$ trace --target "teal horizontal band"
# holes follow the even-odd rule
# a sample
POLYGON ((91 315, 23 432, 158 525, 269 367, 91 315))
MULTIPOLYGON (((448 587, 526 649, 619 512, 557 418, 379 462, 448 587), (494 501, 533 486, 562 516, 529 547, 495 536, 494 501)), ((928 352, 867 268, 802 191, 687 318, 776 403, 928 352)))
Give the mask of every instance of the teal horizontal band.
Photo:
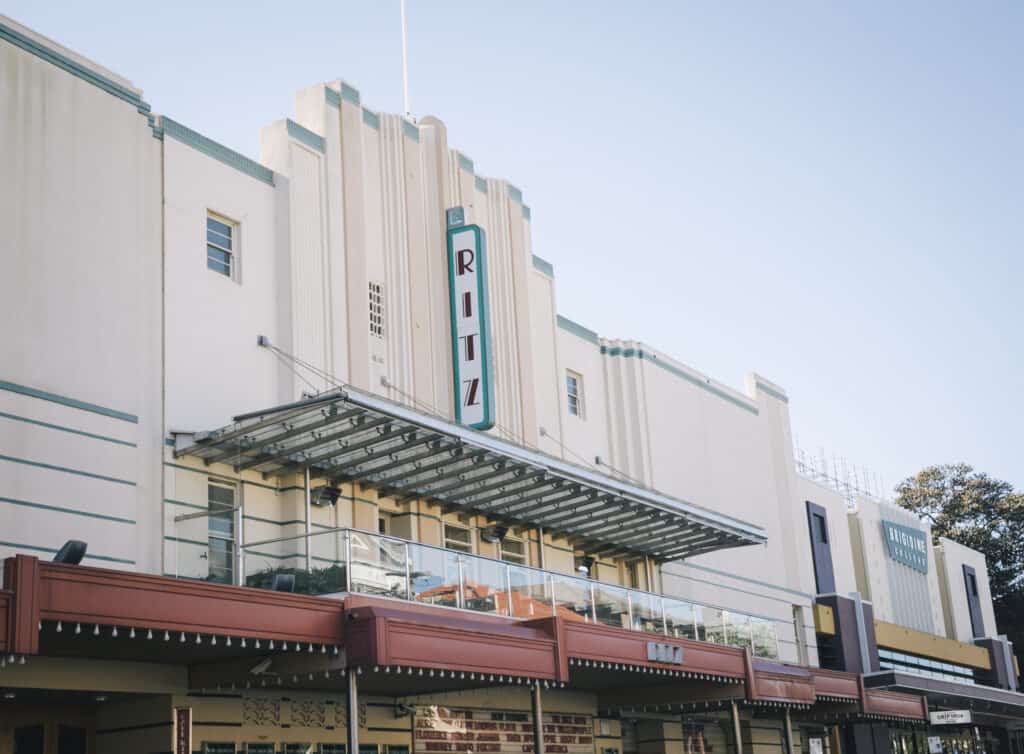
POLYGON ((568 318, 561 315, 557 315, 557 323, 560 328, 595 345, 599 345, 599 337, 597 333, 583 326, 568 318))
POLYGON ((290 119, 286 119, 286 125, 288 134, 293 138, 311 148, 320 152, 325 152, 324 139, 320 136, 290 119))
POLYGON ((364 123, 375 129, 379 130, 380 126, 380 119, 378 115, 364 107, 362 110, 362 118, 364 123))
POLYGON ((0 38, 5 40, 39 58, 108 93, 134 106, 141 113, 148 113, 151 107, 141 99, 138 94, 110 79, 95 72, 75 61, 68 58, 56 51, 42 45, 0 22, 0 38))
POLYGON ((324 89, 326 103, 336 108, 340 108, 341 104, 341 99, 338 92, 326 86, 324 89))
POLYGON ((551 263, 538 256, 532 255, 532 261, 533 267, 550 277, 554 277, 554 269, 551 263))
POLYGON ((645 360, 682 379, 715 395, 755 415, 759 414, 757 407, 746 401, 707 381, 678 368, 654 355, 639 349, 622 349, 614 347, 610 348, 602 346, 601 353, 609 356, 636 357, 645 360))
POLYGON ((789 400, 787 396, 764 383, 760 381, 756 381, 756 387, 767 394, 783 402, 788 403, 789 400))
POLYGON ((0 503, 49 511, 109 521, 119 523, 130 524, 134 525, 136 521, 132 519, 125 518, 93 513, 86 511, 59 506, 39 503, 4 497, 0 497, 0 503))
POLYGON ((166 504, 176 505, 201 510, 208 510, 208 505, 200 505, 183 501, 166 498, 162 501, 166 504))
POLYGON ((457 161, 459 168, 471 173, 474 173, 474 164, 471 159, 461 153, 457 153, 457 161))
POLYGON ((0 390, 21 394, 78 409, 110 417, 132 423, 138 423, 138 416, 95 404, 82 401, 7 381, 0 380, 0 390))
POLYGON ((130 486, 137 486, 134 481, 122 479, 80 470, 4 455, 0 455, 0 461, 5 461, 55 471, 87 477, 130 486))
POLYGON ((176 443, 174 439, 172 438, 165 438, 164 441, 164 445, 168 446, 173 448, 176 447, 176 443))
POLYGON ((225 474, 218 473, 170 462, 164 462, 164 466, 190 472, 204 476, 229 480, 242 484, 272 490, 279 493, 279 487, 241 479, 225 474))
MULTIPOLYGON (((28 550, 55 554, 59 550, 54 548, 18 543, 4 541, 0 541, 0 546, 3 546, 18 550, 28 550)), ((136 561, 131 559, 127 559, 107 556, 96 555, 87 553, 85 559, 120 563, 134 565, 136 561)))
POLYGON ((161 126, 165 135, 173 138, 222 163, 271 186, 274 185, 273 171, 251 159, 177 122, 166 116, 161 116, 161 126))
POLYGON ((530 220, 532 215, 530 207, 526 205, 522 205, 522 215, 525 220, 530 220))
POLYGON ((196 546, 209 547, 209 541, 201 541, 169 536, 165 536, 163 540, 183 544, 187 544, 196 546))
POLYGON ((107 436, 83 431, 68 427, 32 419, 4 412, 0 412, 0 418, 8 419, 46 428, 61 431, 111 443, 132 447, 137 447, 136 443, 122 440, 107 436))
POLYGON ((420 134, 417 126, 404 119, 402 121, 402 129, 405 136, 418 143, 420 140, 420 134))
POLYGON ((353 87, 341 81, 340 91, 341 97, 352 104, 359 105, 361 100, 359 91, 353 87))
POLYGON ((486 179, 480 176, 476 176, 474 182, 475 188, 479 191, 484 193, 488 193, 488 185, 486 179))

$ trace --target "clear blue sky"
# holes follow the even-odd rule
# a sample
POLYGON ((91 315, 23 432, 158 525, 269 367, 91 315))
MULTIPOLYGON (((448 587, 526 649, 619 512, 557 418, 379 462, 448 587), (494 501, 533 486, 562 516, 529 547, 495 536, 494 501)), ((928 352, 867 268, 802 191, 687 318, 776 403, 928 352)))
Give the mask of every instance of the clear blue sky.
MULTIPOLYGON (((1024 488, 1024 4, 1018 2, 778 3, 408 1, 413 112, 445 119, 451 143, 474 159, 479 172, 515 182, 534 211, 534 251, 556 265, 560 311, 607 336, 640 339, 737 388, 753 369, 788 389, 794 429, 804 449, 824 447, 882 475, 888 485, 930 463, 965 461, 1024 488)), ((293 92, 309 84, 341 77, 360 89, 369 108, 394 112, 402 110, 398 0, 279 3, 152 3, 7 0, 5 13, 135 81, 155 109, 254 157, 261 125, 292 113, 293 92)))

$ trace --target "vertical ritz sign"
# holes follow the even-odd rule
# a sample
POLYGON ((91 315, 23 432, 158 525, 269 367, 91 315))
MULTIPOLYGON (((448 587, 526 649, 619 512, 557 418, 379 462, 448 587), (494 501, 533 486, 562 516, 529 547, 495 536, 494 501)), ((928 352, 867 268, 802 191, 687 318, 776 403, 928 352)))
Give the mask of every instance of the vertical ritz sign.
POLYGON ((455 411, 456 423, 480 430, 490 429, 494 424, 493 396, 491 382, 491 352, 487 290, 485 234, 477 224, 448 228, 447 240, 452 340, 455 411))

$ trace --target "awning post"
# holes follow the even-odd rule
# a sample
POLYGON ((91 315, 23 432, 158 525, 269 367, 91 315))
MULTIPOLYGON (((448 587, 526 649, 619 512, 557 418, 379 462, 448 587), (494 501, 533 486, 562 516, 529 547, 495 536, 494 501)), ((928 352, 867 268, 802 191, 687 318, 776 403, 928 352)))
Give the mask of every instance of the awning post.
POLYGON ((784 754, 793 754, 793 735, 790 709, 787 706, 784 710, 784 724, 783 728, 784 748, 785 746, 784 754))
POLYGON ((532 703, 533 731, 534 745, 534 754, 545 754, 543 731, 543 718, 541 685, 539 680, 535 680, 531 691, 532 703))
POLYGON ((347 706, 348 729, 347 734, 348 752, 359 752, 359 713, 358 690, 358 674, 355 667, 349 667, 347 675, 348 683, 347 706))
POLYGON ((733 700, 730 707, 733 732, 735 743, 735 750, 736 754, 742 754, 742 733, 738 706, 737 702, 733 700))

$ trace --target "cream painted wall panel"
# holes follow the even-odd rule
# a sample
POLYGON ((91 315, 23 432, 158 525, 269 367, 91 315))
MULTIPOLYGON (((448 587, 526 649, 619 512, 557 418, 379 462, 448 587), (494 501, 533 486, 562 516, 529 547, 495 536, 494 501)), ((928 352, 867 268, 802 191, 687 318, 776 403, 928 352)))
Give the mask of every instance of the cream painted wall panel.
MULTIPOLYGON (((845 596, 858 590, 854 566, 853 546, 848 521, 846 500, 834 490, 802 477, 798 477, 797 483, 798 495, 798 506, 802 506, 806 517, 806 502, 810 501, 825 508, 826 512, 829 540, 836 586, 836 593, 845 596)), ((806 539, 806 547, 810 549, 809 527, 805 525, 806 539)))
MULTIPOLYGON (((160 389, 161 293, 160 145, 137 103, 125 101, 7 41, 0 42, 0 183, 0 283, 0 341, 4 347, 0 379, 133 415, 138 422, 124 422, 121 436, 138 443, 125 475, 134 482, 132 517, 142 522, 139 535, 125 548, 144 571, 155 568, 159 561, 158 521, 150 500, 159 495, 158 450, 162 433, 160 389)), ((100 77, 122 79, 4 18, 0 22, 61 55, 72 56, 100 77)), ((102 506, 102 497, 80 494, 68 506, 102 506)), ((40 414, 26 417, 46 421, 54 409, 36 401, 40 414)), ((0 496, 17 497, 24 490, 0 487, 0 496)), ((55 533, 37 532, 37 536, 57 537, 55 533)))
MULTIPOLYGON (((330 333, 329 310, 327 299, 329 279, 326 261, 326 231, 323 208, 323 177, 322 154, 292 141, 290 146, 291 168, 290 176, 291 196, 291 245, 294 354, 299 358, 312 364, 319 370, 324 370, 331 362, 329 351, 330 333)), ((328 388, 331 384, 328 380, 318 377, 310 370, 305 370, 306 380, 319 391, 328 388)))
MULTIPOLYGON (((598 345, 558 326, 557 334, 558 363, 559 367, 556 381, 564 444, 566 449, 562 457, 575 463, 594 464, 599 456, 604 464, 611 463, 609 436, 609 418, 607 410, 610 399, 606 391, 604 366, 598 345), (584 413, 583 418, 568 414, 566 394, 566 374, 570 369, 583 377, 584 413)), ((607 467, 599 469, 607 474, 607 467)))
POLYGON ((998 634, 993 607, 987 566, 983 555, 979 552, 959 544, 947 538, 940 538, 935 553, 943 599, 946 637, 969 643, 974 639, 966 593, 966 587, 963 569, 964 564, 975 569, 985 637, 990 637, 998 634))
POLYGON ((281 345, 277 313, 274 307, 280 280, 275 257, 275 188, 218 161, 169 136, 164 140, 165 158, 164 176, 166 237, 165 263, 167 320, 166 325, 166 425, 168 430, 199 431, 223 425, 234 415, 280 402, 278 360, 255 344, 257 335, 267 335, 273 343, 281 345), (209 210, 238 223, 239 280, 233 280, 206 268, 206 218, 209 210))
MULTIPOLYGON (((380 380, 387 377, 392 365, 388 361, 388 339, 393 335, 387 328, 397 322, 393 314, 395 291, 388 287, 385 257, 383 181, 382 155, 385 148, 380 128, 364 123, 362 127, 362 172, 363 188, 361 217, 366 279, 362 287, 363 310, 367 310, 368 304, 367 282, 373 281, 384 285, 384 309, 385 331, 383 339, 370 335, 367 340, 367 352, 352 358, 369 359, 368 370, 369 381, 367 387, 371 392, 387 395, 380 380)), ((364 321, 368 333, 369 326, 367 317, 364 321)))
POLYGON ((345 268, 347 292, 347 332, 349 370, 349 381, 358 388, 369 390, 371 386, 369 350, 370 344, 368 302, 368 288, 369 272, 367 267, 368 239, 366 234, 364 170, 364 132, 366 128, 362 108, 342 98, 340 105, 340 134, 345 268))
POLYGON ((401 119, 396 116, 384 114, 381 118, 380 158, 381 206, 380 228, 385 298, 385 325, 386 365, 382 372, 389 386, 378 386, 376 391, 398 402, 413 405, 414 391, 411 298, 411 286, 409 266, 411 238, 408 221, 409 211, 405 173, 412 168, 406 164, 404 146, 405 139, 401 119))
POLYGON ((615 355, 621 352, 631 353, 641 348, 640 344, 626 341, 602 340, 601 345, 606 353, 603 361, 607 396, 607 408, 609 420, 609 465, 635 482, 646 485, 652 484, 649 450, 649 432, 646 389, 641 360, 633 357, 615 355))
POLYGON ((540 271, 531 270, 530 308, 533 357, 533 375, 531 381, 533 388, 539 449, 556 457, 562 457, 562 427, 563 423, 559 387, 564 381, 558 363, 557 330, 555 303, 555 280, 540 271))
POLYGON ((0 388, 0 414, 10 415, 1 419, 12 422, 23 420, 47 423, 59 428, 53 431, 69 430, 97 435, 124 443, 135 444, 137 429, 136 425, 126 421, 93 412, 6 390, 0 388))

